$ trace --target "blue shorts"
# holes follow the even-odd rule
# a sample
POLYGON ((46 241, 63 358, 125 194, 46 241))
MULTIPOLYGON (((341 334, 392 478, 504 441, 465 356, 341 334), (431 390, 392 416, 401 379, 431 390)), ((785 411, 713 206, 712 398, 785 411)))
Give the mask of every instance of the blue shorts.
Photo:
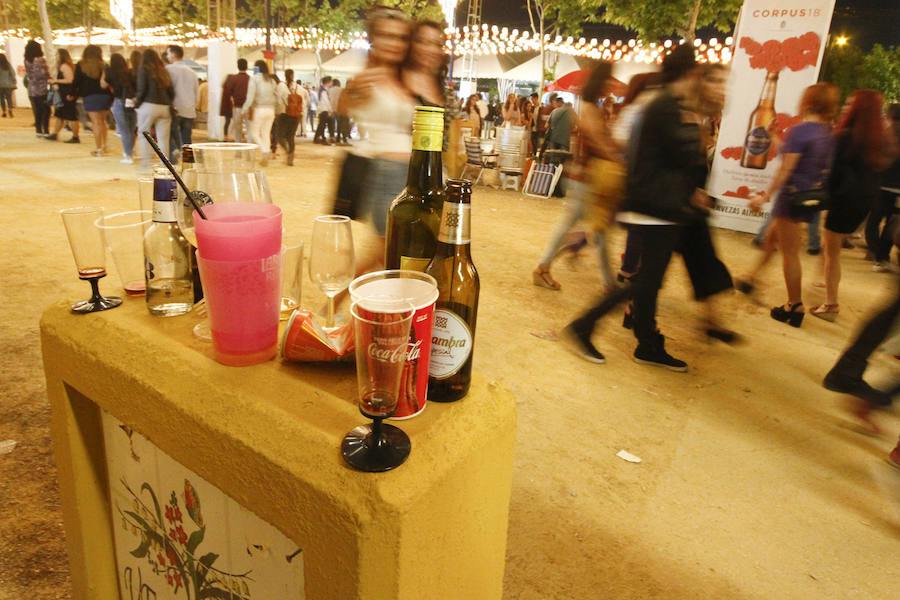
POLYGON ((85 111, 92 112, 109 110, 112 103, 112 97, 107 94, 91 94, 83 98, 83 103, 85 111))
POLYGON ((405 186, 408 170, 408 163, 376 157, 371 162, 365 181, 363 197, 363 215, 370 219, 379 235, 384 236, 386 232, 387 213, 393 200, 402 192, 405 186))

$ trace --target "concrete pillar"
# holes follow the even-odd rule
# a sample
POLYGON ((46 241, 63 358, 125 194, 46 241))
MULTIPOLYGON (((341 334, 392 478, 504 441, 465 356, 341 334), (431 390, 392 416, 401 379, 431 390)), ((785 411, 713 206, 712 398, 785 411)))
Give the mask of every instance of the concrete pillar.
POLYGON ((208 140, 219 141, 225 138, 224 125, 224 118, 220 116, 220 109, 222 93, 222 87, 228 75, 237 72, 237 46, 233 42, 210 41, 207 49, 208 99, 208 140))

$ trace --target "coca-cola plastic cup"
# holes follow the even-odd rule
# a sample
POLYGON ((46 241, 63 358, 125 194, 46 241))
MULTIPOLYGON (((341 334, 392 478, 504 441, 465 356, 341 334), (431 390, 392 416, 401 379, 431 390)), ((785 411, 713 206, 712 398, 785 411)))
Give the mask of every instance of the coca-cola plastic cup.
POLYGON ((412 322, 406 361, 403 372, 397 410, 392 419, 405 419, 417 415, 425 408, 427 400, 428 373, 430 358, 435 303, 438 297, 437 283, 433 277, 421 272, 409 270, 384 270, 363 275, 350 282, 349 291, 352 302, 358 302, 366 298, 390 297, 403 299, 411 303, 415 309, 412 322))

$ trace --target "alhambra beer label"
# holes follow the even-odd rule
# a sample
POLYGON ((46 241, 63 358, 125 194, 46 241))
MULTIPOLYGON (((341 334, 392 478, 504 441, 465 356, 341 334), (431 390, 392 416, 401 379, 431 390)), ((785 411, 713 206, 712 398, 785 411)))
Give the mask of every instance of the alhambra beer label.
POLYGON ((435 311, 431 347, 431 362, 428 375, 436 379, 445 379, 457 373, 467 361, 472 351, 472 334, 466 322, 451 310, 439 309, 435 311))

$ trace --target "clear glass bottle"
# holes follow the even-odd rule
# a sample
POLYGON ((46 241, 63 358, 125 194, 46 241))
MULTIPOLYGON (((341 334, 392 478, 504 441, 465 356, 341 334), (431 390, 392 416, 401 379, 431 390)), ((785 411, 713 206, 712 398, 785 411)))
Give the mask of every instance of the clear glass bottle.
POLYGON ((192 263, 191 256, 191 246, 182 234, 176 222, 176 184, 174 179, 166 169, 157 169, 153 179, 154 193, 152 224, 147 230, 144 236, 144 251, 146 294, 146 301, 149 312, 155 316, 168 317, 181 315, 190 311, 193 305, 193 284, 191 276, 192 263))

